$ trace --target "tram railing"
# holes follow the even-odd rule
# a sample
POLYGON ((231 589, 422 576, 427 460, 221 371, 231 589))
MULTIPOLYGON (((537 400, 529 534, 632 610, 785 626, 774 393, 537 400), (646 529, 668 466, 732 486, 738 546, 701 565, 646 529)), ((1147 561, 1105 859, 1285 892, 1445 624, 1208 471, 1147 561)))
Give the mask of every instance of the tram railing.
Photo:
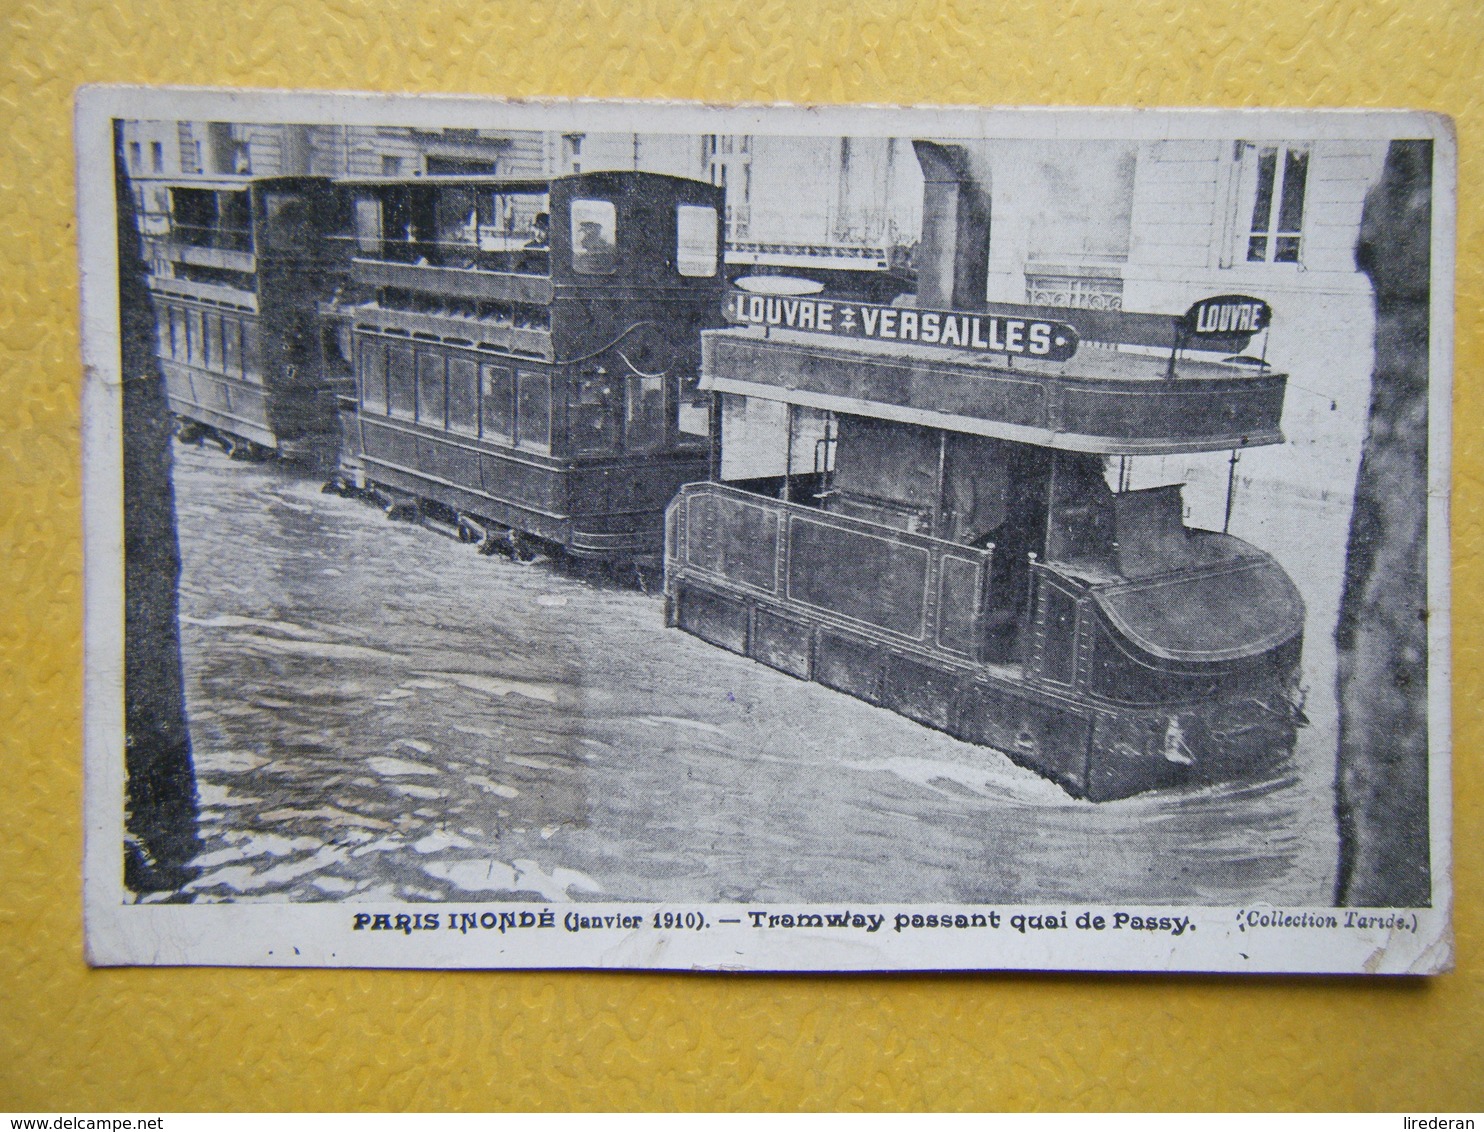
POLYGON ((901 644, 963 662, 983 661, 997 613, 991 606, 990 579, 993 548, 977 549, 713 483, 686 484, 667 512, 667 573, 671 579, 693 579, 887 643, 901 644))

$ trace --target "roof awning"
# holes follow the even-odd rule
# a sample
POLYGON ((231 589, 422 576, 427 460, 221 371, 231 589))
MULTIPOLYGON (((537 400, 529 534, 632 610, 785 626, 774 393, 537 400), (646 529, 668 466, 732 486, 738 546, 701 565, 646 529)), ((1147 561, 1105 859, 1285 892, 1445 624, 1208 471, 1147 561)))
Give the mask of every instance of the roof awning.
POLYGON ((1178 378, 1168 380, 1164 360, 1150 355, 1086 348, 1064 362, 1019 359, 1012 364, 942 347, 865 340, 840 340, 794 331, 714 330, 703 334, 702 389, 1066 450, 1122 455, 1218 451, 1282 443, 1280 421, 1287 376, 1212 363, 1181 362, 1178 378))

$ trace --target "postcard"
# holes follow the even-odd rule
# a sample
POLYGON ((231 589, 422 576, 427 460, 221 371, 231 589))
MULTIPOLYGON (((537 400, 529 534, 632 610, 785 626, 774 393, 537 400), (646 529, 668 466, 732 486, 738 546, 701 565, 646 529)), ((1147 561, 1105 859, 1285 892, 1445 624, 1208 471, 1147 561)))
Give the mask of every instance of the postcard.
POLYGON ((85 530, 85 923, 92 964, 827 971, 1006 969, 1429 974, 1451 966, 1449 488, 1456 144, 1450 121, 1427 113, 712 106, 99 87, 78 93, 77 174, 82 285, 85 530))

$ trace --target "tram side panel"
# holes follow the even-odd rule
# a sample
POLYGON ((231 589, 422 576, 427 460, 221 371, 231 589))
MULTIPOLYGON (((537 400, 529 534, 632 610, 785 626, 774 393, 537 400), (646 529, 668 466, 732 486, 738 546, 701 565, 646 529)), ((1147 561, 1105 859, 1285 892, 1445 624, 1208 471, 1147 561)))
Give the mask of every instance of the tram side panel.
MULTIPOLYGON (((480 249, 437 244, 438 263, 397 264, 402 246, 382 239, 375 261, 357 260, 357 269, 380 297, 353 311, 358 394, 354 449, 343 462, 346 478, 390 488, 459 514, 476 526, 506 528, 553 543, 574 554, 601 557, 659 556, 664 507, 681 484, 704 477, 707 466, 707 418, 699 392, 700 331, 720 321, 720 193, 712 186, 643 174, 599 174, 549 182, 552 245, 486 268, 480 249), (711 272, 679 270, 677 252, 688 210, 701 211, 711 228, 711 272), (588 214, 599 218, 612 238, 605 259, 580 243, 588 214)), ((380 183, 369 190, 384 202, 407 187, 380 183)), ((467 195, 484 185, 448 186, 467 195)), ((423 184, 410 191, 429 193, 446 189, 423 184)))

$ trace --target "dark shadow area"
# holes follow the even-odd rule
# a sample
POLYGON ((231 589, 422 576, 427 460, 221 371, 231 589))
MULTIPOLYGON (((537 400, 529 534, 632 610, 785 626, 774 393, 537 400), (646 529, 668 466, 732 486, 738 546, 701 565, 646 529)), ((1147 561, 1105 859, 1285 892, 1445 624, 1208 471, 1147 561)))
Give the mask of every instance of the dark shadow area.
POLYGON ((126 793, 124 885, 135 893, 176 890, 195 874, 189 863, 198 851, 196 786, 185 707, 177 615, 180 568, 171 467, 172 422, 153 345, 155 320, 146 285, 133 193, 123 157, 122 123, 114 122, 121 342, 125 617, 124 662, 126 793))
POLYGON ((1391 143, 1381 180, 1366 198, 1356 255, 1358 266, 1371 277, 1376 300, 1375 357, 1368 433, 1362 450, 1337 630, 1339 737, 1336 807, 1341 841, 1336 903, 1361 906, 1429 906, 1431 901, 1428 775, 1427 514, 1430 260, 1433 144, 1429 141, 1396 141, 1391 143))

